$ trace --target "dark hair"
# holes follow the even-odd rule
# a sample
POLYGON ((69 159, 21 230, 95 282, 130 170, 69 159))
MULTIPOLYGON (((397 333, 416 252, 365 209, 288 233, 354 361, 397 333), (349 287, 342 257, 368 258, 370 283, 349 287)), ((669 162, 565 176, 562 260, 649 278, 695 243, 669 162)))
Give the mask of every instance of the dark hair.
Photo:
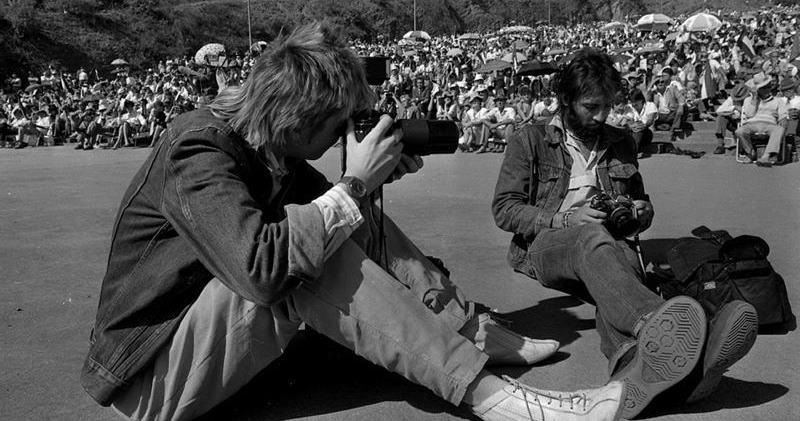
POLYGON ((553 82, 560 104, 566 106, 586 95, 598 95, 612 99, 622 89, 621 76, 614 66, 612 59, 606 54, 598 50, 590 48, 584 48, 578 51, 570 63, 560 72, 556 76, 553 82))
POLYGON ((644 95, 641 90, 636 89, 631 95, 630 101, 633 102, 639 101, 646 102, 645 96, 644 95))

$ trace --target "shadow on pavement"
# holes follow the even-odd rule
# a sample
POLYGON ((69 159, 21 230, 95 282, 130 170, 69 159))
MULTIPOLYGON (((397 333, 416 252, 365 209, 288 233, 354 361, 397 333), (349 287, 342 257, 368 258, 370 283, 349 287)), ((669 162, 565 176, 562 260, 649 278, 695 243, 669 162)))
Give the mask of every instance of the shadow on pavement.
MULTIPOLYGON (((512 312, 500 314, 500 316, 509 322, 508 327, 516 332, 529 337, 540 339, 553 339, 559 341, 562 347, 573 342, 580 337, 579 331, 595 329, 595 319, 581 319, 565 309, 581 306, 583 302, 575 297, 565 295, 542 300, 534 306, 512 312)), ((549 359, 547 363, 552 363, 553 359, 549 359)), ((559 355, 553 357, 558 359, 559 355)))
MULTIPOLYGON (((780 384, 746 381, 723 376, 717 389, 711 396, 698 402, 690 404, 676 404, 675 401, 669 402, 664 401, 654 402, 652 409, 648 409, 642 416, 646 418, 674 414, 696 414, 713 412, 725 409, 737 409, 760 406, 788 394, 789 388, 780 384)), ((766 413, 764 419, 769 419, 766 413)))
POLYGON ((331 340, 307 328, 299 332, 292 340, 283 355, 255 377, 252 381, 236 394, 199 419, 199 421, 225 420, 284 420, 325 415, 385 402, 402 401, 427 413, 445 413, 464 418, 471 416, 469 411, 452 406, 426 389, 372 364, 331 340))

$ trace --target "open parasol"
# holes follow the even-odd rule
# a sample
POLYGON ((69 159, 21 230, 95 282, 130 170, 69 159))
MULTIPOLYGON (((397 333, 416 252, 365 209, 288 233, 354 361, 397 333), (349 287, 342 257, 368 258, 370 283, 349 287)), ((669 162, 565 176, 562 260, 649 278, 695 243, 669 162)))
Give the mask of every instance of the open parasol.
POLYGON ((641 30, 646 31, 651 31, 661 29, 666 29, 672 21, 672 19, 665 15, 659 13, 643 15, 637 22, 636 27, 641 30))
POLYGON ((416 31, 410 31, 404 34, 402 38, 407 39, 422 40, 426 41, 431 39, 430 35, 427 32, 418 30, 416 31))
POLYGON ((607 31, 612 30, 619 28, 625 27, 625 24, 621 22, 617 21, 613 21, 606 24, 601 27, 601 30, 607 31))
POLYGON ((494 60, 490 60, 480 66, 476 70, 476 72, 481 73, 490 73, 495 71, 499 71, 507 69, 511 67, 511 64, 508 62, 496 59, 494 60))
POLYGON ((514 26, 505 27, 501 29, 496 33, 502 34, 519 33, 533 32, 533 28, 529 26, 520 25, 516 25, 514 26))
POLYGON ((217 43, 209 43, 200 48, 196 53, 194 58, 196 63, 200 65, 206 65, 214 67, 221 67, 226 60, 226 51, 224 45, 217 43))
POLYGON ((524 64, 523 64, 517 72, 517 75, 524 76, 540 76, 555 73, 559 70, 550 62, 544 62, 537 60, 533 60, 524 64))
POLYGON ((480 34, 474 33, 466 33, 461 35, 457 38, 460 40, 480 40, 481 38, 480 34))
POLYGON ((707 32, 715 30, 722 26, 720 19, 713 15, 706 13, 699 13, 688 18, 681 26, 686 32, 707 32))
POLYGON ((121 58, 114 59, 111 63, 112 66, 127 66, 129 63, 125 60, 121 58))

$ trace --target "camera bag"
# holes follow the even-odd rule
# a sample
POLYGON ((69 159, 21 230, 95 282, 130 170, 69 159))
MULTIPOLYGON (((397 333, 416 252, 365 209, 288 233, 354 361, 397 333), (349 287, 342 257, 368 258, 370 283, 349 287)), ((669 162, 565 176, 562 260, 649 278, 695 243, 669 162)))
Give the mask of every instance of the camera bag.
POLYGON ((654 270, 660 279, 659 291, 663 298, 668 299, 678 295, 685 295, 695 298, 704 308, 709 318, 713 317, 724 304, 734 300, 743 300, 753 305, 757 312, 760 326, 776 326, 785 324, 794 320, 783 278, 775 271, 767 259, 769 247, 764 240, 756 236, 744 235, 733 238, 725 231, 712 231, 702 225, 691 232, 695 237, 681 238, 667 253, 667 261, 670 268, 659 267, 654 270))

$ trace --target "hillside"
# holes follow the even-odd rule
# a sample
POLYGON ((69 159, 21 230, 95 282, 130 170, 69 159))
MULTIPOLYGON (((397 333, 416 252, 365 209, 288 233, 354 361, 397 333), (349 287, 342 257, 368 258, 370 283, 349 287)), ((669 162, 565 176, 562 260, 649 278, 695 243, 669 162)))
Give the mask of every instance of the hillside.
MULTIPOLYGON (((244 50, 248 41, 247 4, 245 0, 4 0, 0 5, 0 78, 20 69, 40 70, 51 63, 71 69, 83 66, 101 71, 108 70, 107 63, 119 56, 124 57, 135 66, 151 64, 159 58, 192 53, 206 42, 221 42, 230 48, 244 50)), ((707 8, 714 11, 722 7, 727 11, 744 9, 770 4, 770 1, 719 0, 600 0, 417 0, 417 27, 433 34, 447 34, 496 29, 510 23, 534 25, 549 18, 554 23, 618 19, 660 10, 671 16, 707 8)), ((380 34, 395 39, 413 27, 413 0, 254 0, 250 3, 253 40, 268 40, 300 23, 317 19, 326 19, 341 25, 351 37, 373 39, 380 34)))

